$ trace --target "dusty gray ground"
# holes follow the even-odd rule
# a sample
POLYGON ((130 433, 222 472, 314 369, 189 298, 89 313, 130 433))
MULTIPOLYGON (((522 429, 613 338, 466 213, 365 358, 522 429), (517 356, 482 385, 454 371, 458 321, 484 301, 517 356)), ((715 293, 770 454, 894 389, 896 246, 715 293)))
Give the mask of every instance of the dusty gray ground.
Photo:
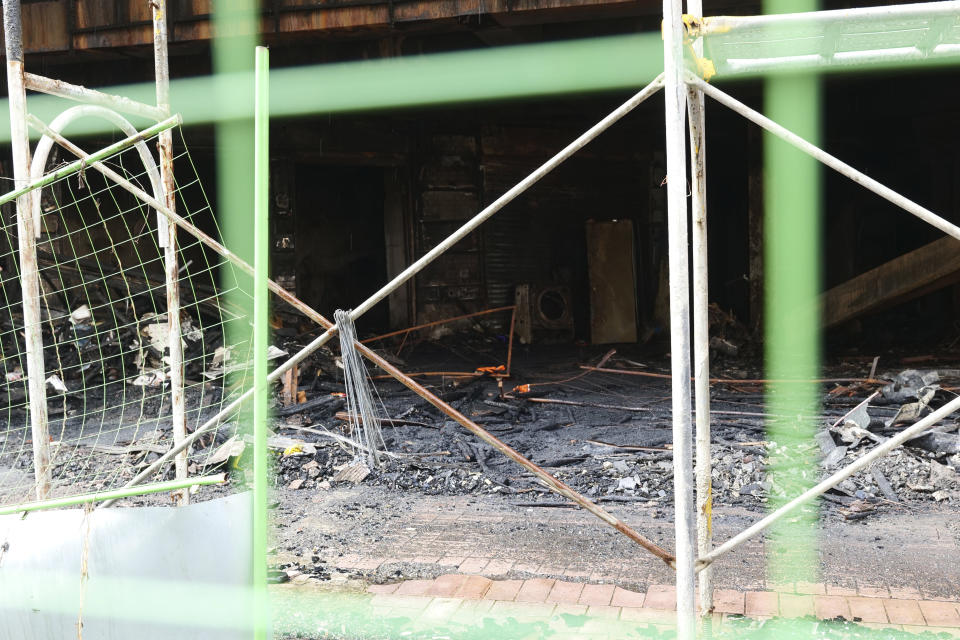
MULTIPOLYGON (((403 578, 430 577, 457 570, 468 570, 495 578, 545 576, 596 582, 615 582, 627 588, 644 588, 650 584, 673 583, 669 568, 583 510, 560 508, 529 508, 513 506, 512 501, 499 496, 431 496, 413 495, 380 487, 365 486, 316 491, 309 502, 293 501, 288 491, 280 491, 274 529, 277 563, 292 563, 321 577, 333 573, 363 574, 378 582, 403 578)), ((956 598, 960 592, 960 509, 936 504, 919 511, 891 511, 858 521, 847 521, 835 515, 822 518, 819 530, 819 579, 828 584, 851 587, 868 586, 916 589, 925 597, 956 598)), ((760 536, 716 563, 717 587, 760 589, 773 587, 766 571, 767 544, 760 536)), ((608 509, 640 532, 672 549, 672 508, 613 503, 608 509)), ((718 507, 715 513, 715 536, 720 542, 754 521, 758 514, 740 507, 718 507)))

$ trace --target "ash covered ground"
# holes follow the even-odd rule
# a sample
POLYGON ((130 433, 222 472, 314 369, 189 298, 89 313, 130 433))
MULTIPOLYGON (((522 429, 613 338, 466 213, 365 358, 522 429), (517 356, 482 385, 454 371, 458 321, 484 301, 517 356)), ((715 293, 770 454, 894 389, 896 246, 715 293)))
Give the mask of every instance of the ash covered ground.
MULTIPOLYGON (((418 378, 438 396, 505 443, 581 493, 598 503, 633 502, 654 506, 673 504, 671 398, 668 359, 646 355, 636 346, 612 353, 600 347, 517 346, 511 376, 501 384, 489 375, 425 376, 418 378)), ((746 360, 715 356, 711 374, 720 379, 711 386, 713 494, 716 503, 760 510, 768 500, 794 495, 796 487, 769 472, 773 464, 817 469, 822 477, 849 463, 953 397, 960 371, 932 361, 922 370, 904 369, 894 354, 868 383, 869 361, 835 361, 825 368, 818 415, 798 417, 770 415, 766 408, 768 385, 756 382, 763 373, 746 360)), ((342 374, 332 351, 322 350, 300 368, 299 402, 285 405, 276 393, 271 439, 276 485, 307 496, 334 486, 377 486, 414 495, 498 495, 515 504, 560 502, 536 477, 396 382, 371 370, 384 424, 381 464, 357 470, 355 463, 364 458, 346 441, 353 438, 344 414, 342 374)), ((931 434, 910 442, 844 482, 825 496, 826 511, 851 520, 936 502, 948 507, 960 504, 960 437, 955 419, 948 419, 931 434)), ((93 435, 73 434, 84 455, 54 456, 58 477, 88 479, 89 491, 116 486, 155 460, 172 444, 168 407, 158 406, 148 423, 126 424, 123 408, 112 408, 105 398, 93 435)), ((506 357, 501 340, 453 338, 409 347, 398 363, 405 372, 464 371, 500 364, 506 357)), ((231 470, 231 491, 243 486, 247 435, 237 433, 241 415, 200 439, 191 450, 191 473, 231 470)), ((190 423, 197 425, 215 412, 221 392, 215 382, 207 382, 202 391, 188 393, 190 423)), ((33 460, 21 446, 5 468, 29 485, 33 460)), ((170 465, 153 480, 173 477, 170 465)), ((216 496, 222 491, 203 489, 203 495, 216 496)), ((299 345, 283 344, 290 353, 299 345)), ((5 436, 24 438, 20 431, 5 436)))
MULTIPOLYGON (((668 378, 632 375, 628 372, 662 375, 669 372, 667 361, 615 354, 601 368, 624 372, 612 373, 580 368, 596 364, 605 355, 597 349, 540 348, 517 354, 511 379, 500 389, 493 378, 425 378, 438 396, 507 444, 595 502, 672 503, 671 398, 668 378), (529 390, 514 389, 528 383, 529 390)), ((838 381, 823 383, 820 415, 803 417, 765 416, 764 385, 748 381, 761 378, 757 369, 727 362, 714 367, 713 375, 731 381, 714 383, 711 394, 713 490, 717 503, 761 508, 768 499, 791 495, 791 486, 778 484, 777 475, 769 473, 770 464, 813 464, 823 477, 844 466, 952 397, 936 369, 876 373, 891 384, 858 382, 870 368, 840 362, 824 374, 838 381), (857 407, 876 391, 867 406, 857 407)), ((537 478, 397 383, 381 379, 375 381, 385 418, 383 464, 371 467, 361 483, 428 495, 498 494, 516 503, 558 500, 537 478)), ((960 503, 960 459, 955 421, 942 424, 938 433, 912 442, 842 483, 825 498, 840 515, 854 519, 876 511, 924 502, 960 503)), ((351 447, 317 431, 349 436, 339 384, 328 379, 313 383, 306 404, 278 408, 273 429, 278 435, 311 444, 308 448, 279 453, 287 438, 278 439, 277 484, 296 490, 319 490, 338 484, 337 475, 357 457, 351 447)), ((414 370, 451 370, 450 351, 462 370, 467 354, 448 349, 447 358, 435 344, 404 364, 414 370)), ((485 363, 481 355, 469 354, 474 363, 485 363)))

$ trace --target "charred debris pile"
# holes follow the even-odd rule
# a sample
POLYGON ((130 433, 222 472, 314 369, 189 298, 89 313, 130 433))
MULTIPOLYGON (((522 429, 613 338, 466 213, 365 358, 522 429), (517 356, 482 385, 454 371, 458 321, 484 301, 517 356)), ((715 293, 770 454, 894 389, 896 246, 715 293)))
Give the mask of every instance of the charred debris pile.
MULTIPOLYGON (((609 351, 591 357, 584 348, 547 349, 538 356, 535 348, 515 360, 509 381, 502 377, 502 367, 477 367, 473 372, 436 372, 436 367, 417 378, 433 389, 443 400, 552 474, 595 502, 636 502, 656 506, 672 503, 672 476, 669 364, 664 360, 639 360, 609 351)), ((327 350, 300 369, 296 387, 290 380, 278 391, 270 445, 276 456, 276 486, 314 494, 341 483, 372 483, 398 490, 425 494, 498 494, 519 506, 570 506, 524 470, 390 378, 372 372, 381 407, 385 448, 382 465, 357 464, 335 355, 327 350)), ((807 421, 808 437, 797 452, 771 439, 764 422, 775 417, 764 411, 765 381, 755 378, 755 371, 739 368, 730 353, 730 343, 717 350, 715 375, 724 377, 712 384, 713 488, 716 502, 759 508, 771 498, 787 497, 794 491, 778 484, 768 467, 779 456, 799 456, 817 463, 824 477, 865 453, 872 447, 929 413, 953 395, 949 380, 960 378, 960 370, 912 370, 872 373, 866 377, 842 376, 857 368, 859 376, 869 367, 851 363, 834 367, 836 377, 818 383, 823 391, 821 414, 807 421)), ((918 503, 960 504, 960 437, 956 422, 949 421, 877 462, 868 472, 858 473, 824 496, 828 511, 848 520, 860 520, 882 510, 913 508, 918 503)), ((502 339, 446 337, 442 350, 483 364, 502 351, 502 339)), ((239 454, 244 447, 234 441, 230 455, 239 454)))

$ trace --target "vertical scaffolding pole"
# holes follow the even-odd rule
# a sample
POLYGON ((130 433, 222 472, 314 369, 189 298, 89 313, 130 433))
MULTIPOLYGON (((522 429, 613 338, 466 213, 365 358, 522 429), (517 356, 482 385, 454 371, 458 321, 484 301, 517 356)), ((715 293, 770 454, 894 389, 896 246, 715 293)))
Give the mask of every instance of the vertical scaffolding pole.
MULTIPOLYGON (((35 193, 31 191, 17 197, 17 220, 21 286, 29 401, 29 411, 34 457, 35 489, 37 500, 45 500, 48 496, 51 480, 49 445, 40 303, 40 293, 36 246, 36 239, 40 231, 34 223, 31 204, 35 193)), ((29 184, 30 166, 30 149, 28 136, 20 0, 4 0, 3 7, 7 76, 11 130, 11 144, 16 188, 21 188, 29 184)))
POLYGON ((677 632, 678 640, 692 640, 695 635, 695 510, 693 499, 691 400, 690 326, 686 189, 687 189, 684 119, 687 88, 682 79, 683 68, 681 0, 663 0, 664 80, 668 213, 670 318, 675 501, 677 632))
POLYGON ((255 606, 254 637, 259 640, 268 638, 268 617, 266 584, 267 574, 266 554, 267 546, 267 446, 268 384, 267 380, 268 316, 269 293, 268 288, 269 241, 268 236, 269 188, 269 51, 266 47, 256 47, 255 81, 254 218, 254 388, 253 433, 254 437, 253 544, 253 573, 255 606))
MULTIPOLYGON (((164 256, 168 323, 172 429, 175 444, 182 442, 186 437, 183 359, 179 297, 179 272, 177 250, 176 225, 169 223, 165 216, 157 211, 159 243, 164 249, 164 256)), ((170 116, 168 42, 166 11, 166 0, 152 0, 153 14, 154 52, 157 106, 166 116, 170 116)), ((172 133, 168 128, 159 135, 160 170, 164 204, 172 211, 176 211, 176 196, 173 166, 172 133)), ((187 449, 176 455, 175 464, 177 480, 186 479, 188 472, 187 449)), ((177 493, 177 504, 184 505, 189 503, 189 489, 184 489, 177 493)))
MULTIPOLYGON (((691 166, 693 272, 693 331, 696 440, 696 490, 697 554, 700 558, 712 550, 712 491, 709 346, 708 243, 706 201, 705 118, 704 94, 699 89, 688 85, 688 105, 691 166)), ((701 615, 707 620, 713 607, 712 568, 708 566, 699 573, 699 603, 701 615)), ((702 17, 702 0, 687 0, 687 12, 695 17, 702 17)), ((703 53, 702 38, 693 43, 693 53, 700 58, 703 53)))

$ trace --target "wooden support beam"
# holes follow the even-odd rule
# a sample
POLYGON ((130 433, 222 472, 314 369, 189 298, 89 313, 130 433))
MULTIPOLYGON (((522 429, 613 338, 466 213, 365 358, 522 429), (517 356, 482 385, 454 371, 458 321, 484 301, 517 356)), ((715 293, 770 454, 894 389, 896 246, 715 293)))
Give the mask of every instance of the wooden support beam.
POLYGON ((823 326, 833 326, 872 311, 914 298, 956 282, 960 280, 960 242, 951 237, 944 237, 868 271, 829 290, 821 297, 823 326))

